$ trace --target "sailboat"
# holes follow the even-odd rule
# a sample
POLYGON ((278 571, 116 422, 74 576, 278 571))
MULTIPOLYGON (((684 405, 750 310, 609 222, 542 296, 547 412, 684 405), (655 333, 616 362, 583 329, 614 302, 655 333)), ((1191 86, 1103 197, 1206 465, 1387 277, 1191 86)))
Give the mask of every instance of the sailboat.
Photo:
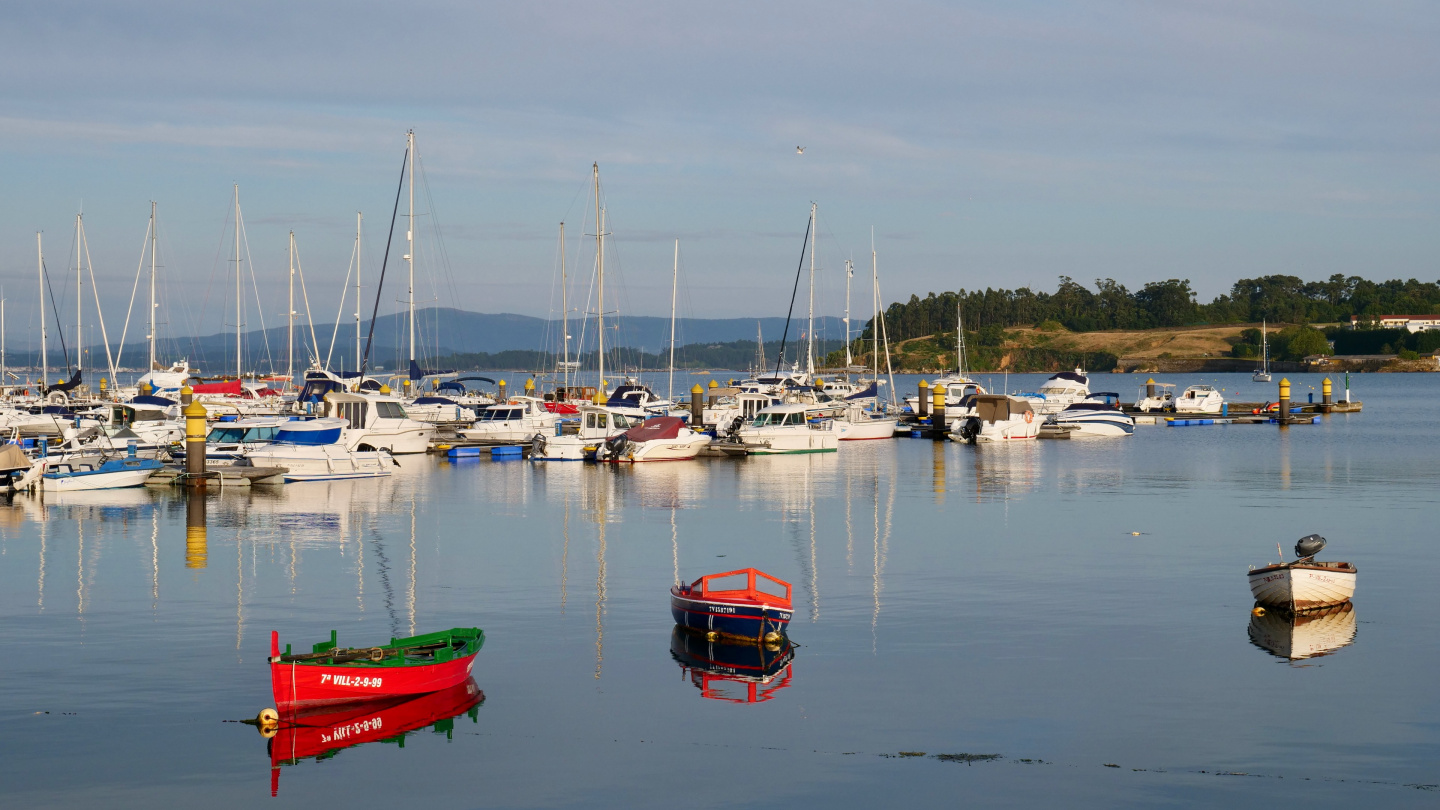
MULTIPOLYGON (((937 378, 930 387, 931 391, 944 390, 947 409, 954 409, 966 395, 987 393, 985 389, 968 376, 966 347, 964 340, 963 313, 963 301, 957 300, 956 308, 957 314, 957 372, 937 378)), ((904 401, 913 413, 919 413, 918 396, 909 396, 904 401)))
POLYGON ((1272 378, 1268 368, 1268 345, 1267 326, 1266 321, 1262 319, 1262 365, 1261 369, 1255 371, 1252 377, 1252 381, 1257 382, 1270 382, 1272 378))
MULTIPOLYGON (((834 420, 834 426, 840 441, 883 439, 893 438, 898 424, 898 417, 888 414, 879 395, 879 387, 885 383, 879 377, 880 336, 883 321, 880 309, 878 282, 878 258, 872 241, 872 305, 873 311, 872 330, 872 378, 869 386, 847 398, 848 408, 834 420)), ((849 337, 847 324, 847 368, 850 360, 849 337)), ((889 364, 888 341, 887 337, 885 350, 888 370, 889 364)), ((893 392, 893 375, 890 385, 893 392)), ((847 278, 847 302, 849 296, 847 278)))

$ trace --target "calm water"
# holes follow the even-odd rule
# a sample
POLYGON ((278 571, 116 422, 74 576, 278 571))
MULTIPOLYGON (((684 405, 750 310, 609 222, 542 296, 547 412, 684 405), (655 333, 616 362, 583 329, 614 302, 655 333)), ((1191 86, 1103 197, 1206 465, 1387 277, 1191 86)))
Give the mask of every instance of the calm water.
MULTIPOLYGON (((0 600, 8 662, 0 671, 0 788, 9 807, 312 806, 317 802, 435 803, 461 807, 868 806, 954 804, 1102 806, 1164 804, 1433 806, 1440 777, 1440 620, 1435 587, 1439 375, 1357 375, 1351 379, 1366 411, 1303 427, 1138 428, 1132 439, 1047 442, 993 449, 911 439, 843 446, 838 454, 613 467, 405 458, 403 472, 388 480, 227 491, 207 498, 205 543, 187 542, 185 497, 143 489, 0 504, 0 600), (342 645, 460 625, 481 625, 488 635, 474 672, 485 701, 454 721, 280 768, 278 799, 270 800, 271 757, 256 729, 233 722, 272 704, 265 661, 271 628, 300 647, 339 631, 342 645), (666 589, 674 579, 753 565, 795 583, 794 659, 748 702, 744 685, 703 679, 673 657, 666 589), (1325 557, 1355 561, 1361 572, 1353 612, 1335 619, 1348 644, 1323 657, 1289 661, 1252 642, 1245 571, 1312 531, 1331 539, 1325 557), (949 752, 1000 756, 968 765, 934 758, 949 752)), ((1214 382, 1234 398, 1267 399, 1275 389, 1235 375, 1165 379, 1214 382)), ((1094 387, 1130 396, 1144 377, 1100 375, 1094 387)), ((1319 376, 1290 375, 1301 401, 1319 376)), ((1041 377, 1011 377, 1010 388, 1035 388, 1041 377)))

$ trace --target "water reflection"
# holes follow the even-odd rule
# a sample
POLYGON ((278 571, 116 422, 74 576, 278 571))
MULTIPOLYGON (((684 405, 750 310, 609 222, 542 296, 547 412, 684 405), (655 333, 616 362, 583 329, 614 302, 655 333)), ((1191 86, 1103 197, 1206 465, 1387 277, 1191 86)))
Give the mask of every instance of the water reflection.
POLYGON ((478 709, 485 697, 471 677, 454 687, 416 697, 301 710, 292 724, 282 724, 268 741, 268 751, 271 762, 271 796, 278 795, 280 768, 312 757, 317 761, 331 758, 343 749, 374 742, 388 742, 404 748, 406 737, 412 732, 433 724, 433 732, 451 737, 455 719, 465 713, 473 723, 478 723, 478 709))
POLYGON ((1252 614, 1248 629, 1249 637, 1252 643, 1279 658, 1295 661, 1327 655, 1353 643, 1356 635, 1356 614, 1352 603, 1347 603, 1316 611, 1289 615, 1276 611, 1267 611, 1260 615, 1252 614))
POLYGON ((736 703, 755 703, 768 701, 791 683, 794 646, 787 637, 776 643, 763 644, 717 640, 709 641, 701 634, 689 632, 677 626, 672 630, 671 653, 693 685, 700 690, 703 698, 736 703))
POLYGON ((971 446, 977 502, 1009 500, 1017 496, 1033 491, 1039 478, 1040 465, 1040 450, 1038 441, 1026 441, 1006 444, 998 443, 971 446))

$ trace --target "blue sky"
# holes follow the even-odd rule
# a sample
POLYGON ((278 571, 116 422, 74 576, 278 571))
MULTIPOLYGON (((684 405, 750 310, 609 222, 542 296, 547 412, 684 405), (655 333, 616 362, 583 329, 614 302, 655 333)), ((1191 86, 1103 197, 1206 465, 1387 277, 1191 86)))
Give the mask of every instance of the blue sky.
MULTIPOLYGON (((1435 278, 1440 7, 1427 3, 1096 2, 1076 3, 428 3, 35 3, 11 7, 0 35, 4 109, 0 114, 0 266, 13 334, 35 320, 34 231, 45 231, 49 266, 60 270, 82 205, 108 323, 124 317, 151 201, 159 201, 169 332, 212 331, 225 325, 230 184, 238 183, 266 323, 282 318, 287 231, 296 231, 316 320, 333 319, 352 244, 355 210, 367 214, 367 285, 379 263, 407 129, 414 127, 448 263, 422 220, 422 300, 542 316, 555 311, 556 224, 568 220, 570 260, 584 290, 592 257, 580 242, 591 162, 599 161, 615 247, 616 297, 623 313, 663 314, 668 310, 672 239, 682 239, 682 313, 701 318, 784 314, 810 201, 820 204, 821 310, 843 309, 842 260, 852 255, 867 273, 873 225, 887 300, 943 289, 1028 285, 1052 290, 1057 276, 1114 277, 1134 288, 1149 280, 1188 276, 1206 300, 1240 277, 1270 273, 1435 278)), ((394 310, 401 288, 387 284, 380 311, 394 310)), ((868 286, 860 286, 854 309, 868 312, 868 286)), ((253 299, 245 320, 259 326, 253 299)))

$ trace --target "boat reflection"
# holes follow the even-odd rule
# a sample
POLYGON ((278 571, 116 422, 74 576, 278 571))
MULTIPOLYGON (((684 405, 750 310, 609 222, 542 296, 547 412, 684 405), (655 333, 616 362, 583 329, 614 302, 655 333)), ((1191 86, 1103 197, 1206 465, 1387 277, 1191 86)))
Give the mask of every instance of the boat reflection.
POLYGON ((729 702, 750 704, 768 701, 791 683, 794 646, 787 638, 768 644, 715 640, 710 642, 703 634, 690 632, 676 625, 672 632, 671 654, 704 698, 729 702))
POLYGON ((1353 603, 1347 602, 1329 608, 1298 614, 1288 614, 1278 611, 1265 611, 1262 616, 1252 613, 1248 629, 1249 638, 1253 644, 1279 658, 1295 661, 1323 656, 1354 643, 1356 632, 1356 617, 1353 603))
POLYGON ((433 732, 452 736, 455 718, 463 714, 478 723, 478 709, 485 697, 472 677, 448 689, 419 696, 302 710, 295 717, 294 724, 282 724, 268 741, 268 750, 271 761, 271 796, 278 795, 280 766, 295 765, 307 758, 322 760, 332 757, 343 749, 374 742, 391 742, 403 748, 407 734, 427 726, 433 726, 433 732))
POLYGON ((1039 442, 1027 441, 1007 444, 995 443, 973 447, 973 471, 976 502, 1007 501, 1016 496, 1027 494, 1035 488, 1041 464, 1039 442))

